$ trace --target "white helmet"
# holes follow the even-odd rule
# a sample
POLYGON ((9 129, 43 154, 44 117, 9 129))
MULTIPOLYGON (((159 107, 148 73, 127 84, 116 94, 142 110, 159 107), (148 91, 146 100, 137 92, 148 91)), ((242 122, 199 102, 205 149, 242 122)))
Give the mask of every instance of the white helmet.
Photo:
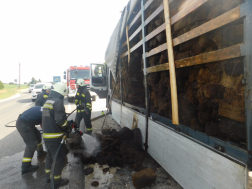
POLYGON ((50 83, 46 83, 43 87, 44 90, 51 90, 52 88, 52 84, 50 83))
POLYGON ((80 86, 85 86, 86 84, 84 80, 82 79, 78 79, 75 83, 80 86))
POLYGON ((52 91, 58 92, 59 93, 64 96, 68 94, 68 92, 69 92, 67 87, 64 83, 58 82, 54 85, 54 89, 52 91))

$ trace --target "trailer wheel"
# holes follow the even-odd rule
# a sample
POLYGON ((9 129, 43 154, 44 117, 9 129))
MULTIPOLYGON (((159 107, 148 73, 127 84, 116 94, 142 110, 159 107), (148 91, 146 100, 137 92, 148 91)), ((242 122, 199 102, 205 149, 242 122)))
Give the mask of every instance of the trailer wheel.
POLYGON ((73 99, 75 98, 71 97, 73 98, 68 97, 68 102, 73 102, 73 99))

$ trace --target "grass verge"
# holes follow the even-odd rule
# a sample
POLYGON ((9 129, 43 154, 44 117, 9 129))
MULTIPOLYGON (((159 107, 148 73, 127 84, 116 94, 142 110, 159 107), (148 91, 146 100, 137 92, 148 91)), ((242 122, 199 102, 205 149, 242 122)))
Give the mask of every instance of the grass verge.
POLYGON ((14 95, 18 93, 18 90, 27 89, 30 87, 26 85, 22 85, 21 84, 20 89, 17 89, 19 88, 15 85, 4 84, 4 89, 0 90, 0 100, 5 99, 14 95))

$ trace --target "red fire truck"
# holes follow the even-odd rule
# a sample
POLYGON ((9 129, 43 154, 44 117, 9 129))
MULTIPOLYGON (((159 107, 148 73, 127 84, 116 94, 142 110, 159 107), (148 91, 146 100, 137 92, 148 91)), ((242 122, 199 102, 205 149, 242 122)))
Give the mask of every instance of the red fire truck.
MULTIPOLYGON (((66 69, 68 70, 64 72, 64 79, 68 80, 67 81, 67 86, 69 90, 68 98, 68 102, 73 102, 75 96, 77 91, 75 81, 80 78, 84 79, 88 89, 90 89, 90 67, 86 66, 86 67, 79 66, 81 67, 74 66, 70 66, 70 68, 66 69)), ((97 95, 91 92, 91 96, 93 101, 95 101, 97 95)))

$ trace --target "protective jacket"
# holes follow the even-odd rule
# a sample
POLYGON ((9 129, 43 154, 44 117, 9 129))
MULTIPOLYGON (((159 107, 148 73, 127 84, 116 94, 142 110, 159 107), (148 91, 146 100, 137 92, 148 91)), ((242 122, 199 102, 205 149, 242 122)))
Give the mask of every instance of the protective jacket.
POLYGON ((37 100, 36 101, 35 106, 43 106, 46 101, 48 98, 48 92, 47 94, 46 90, 42 89, 42 92, 37 96, 37 100))
POLYGON ((33 107, 27 110, 20 115, 20 119, 25 122, 28 123, 30 124, 28 125, 38 125, 42 123, 42 110, 43 108, 39 106, 34 106, 36 107, 33 107))
POLYGON ((43 129, 43 137, 45 141, 50 140, 48 141, 57 140, 61 140, 61 138, 64 133, 69 127, 70 126, 67 120, 65 109, 63 102, 64 96, 57 92, 53 91, 51 91, 48 98, 43 107, 42 117, 43 129))
POLYGON ((75 99, 75 104, 78 106, 79 105, 82 107, 78 108, 78 113, 82 112, 91 111, 92 109, 91 101, 91 97, 89 92, 86 86, 82 87, 79 87, 76 94, 75 99))

